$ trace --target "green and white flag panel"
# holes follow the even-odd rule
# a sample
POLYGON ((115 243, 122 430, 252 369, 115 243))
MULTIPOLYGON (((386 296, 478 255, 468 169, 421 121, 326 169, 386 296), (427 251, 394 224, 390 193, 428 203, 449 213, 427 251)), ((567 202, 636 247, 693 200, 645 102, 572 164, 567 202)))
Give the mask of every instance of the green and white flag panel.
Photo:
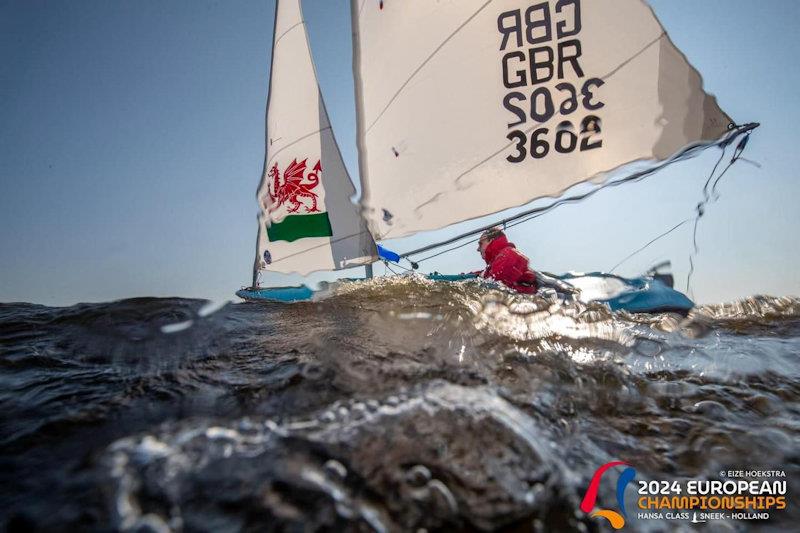
POLYGON ((260 211, 256 268, 271 271, 306 274, 317 270, 335 270, 371 263, 377 259, 375 245, 357 206, 350 199, 355 192, 334 137, 319 89, 299 0, 279 0, 277 4, 267 114, 267 134, 264 172, 258 193, 260 211))
POLYGON ((524 204, 539 197, 557 196, 574 184, 603 177, 604 173, 636 160, 662 161, 689 145, 718 140, 726 131, 731 120, 703 90, 701 77, 674 46, 649 7, 640 0, 439 0, 351 1, 353 23, 360 165, 365 212, 375 238, 392 238, 438 228, 524 204))

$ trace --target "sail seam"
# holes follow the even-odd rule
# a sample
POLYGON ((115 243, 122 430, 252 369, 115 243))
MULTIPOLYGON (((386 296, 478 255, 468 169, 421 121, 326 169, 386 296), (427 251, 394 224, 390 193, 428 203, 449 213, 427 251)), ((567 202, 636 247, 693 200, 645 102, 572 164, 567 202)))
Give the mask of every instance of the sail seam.
POLYGON ((394 95, 375 119, 365 131, 365 136, 385 113, 411 81, 449 41, 465 27, 482 11, 490 4, 492 0, 488 0, 479 8, 444 40, 413 72, 400 87, 394 95))
POLYGON ((638 52, 630 57, 604 76, 600 77, 605 81, 620 70, 625 66, 638 57, 656 43, 666 36, 666 31, 662 30, 662 31, 657 37, 647 44, 638 52))
POLYGON ((267 162, 265 169, 274 160, 277 155, 286 149, 305 139, 309 137, 317 134, 326 130, 331 130, 332 128, 329 124, 329 126, 317 130, 307 134, 299 138, 274 152, 270 158, 267 162))
POLYGON ((294 29, 299 26, 303 25, 304 21, 302 19, 301 21, 295 24, 282 33, 275 41, 273 47, 276 47, 282 38, 294 29))

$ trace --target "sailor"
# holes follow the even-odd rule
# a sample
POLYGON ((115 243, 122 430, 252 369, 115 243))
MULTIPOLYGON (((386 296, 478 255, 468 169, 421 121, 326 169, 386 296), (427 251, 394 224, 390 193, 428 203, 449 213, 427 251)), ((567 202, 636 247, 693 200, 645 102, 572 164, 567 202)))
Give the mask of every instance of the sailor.
POLYGON ((521 293, 532 294, 537 292, 537 281, 535 272, 529 268, 529 259, 517 250, 514 244, 510 243, 500 227, 493 227, 483 232, 479 240, 478 250, 488 266, 481 274, 484 278, 493 279, 521 293))

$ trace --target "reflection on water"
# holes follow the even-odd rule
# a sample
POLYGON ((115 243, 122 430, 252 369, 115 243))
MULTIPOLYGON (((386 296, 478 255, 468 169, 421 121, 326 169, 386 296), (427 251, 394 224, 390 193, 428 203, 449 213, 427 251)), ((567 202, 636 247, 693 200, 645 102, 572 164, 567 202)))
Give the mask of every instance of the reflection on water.
MULTIPOLYGON (((509 527, 525 530, 607 529, 608 523, 579 511, 581 498, 596 467, 621 459, 635 466, 638 480, 719 479, 720 469, 763 468, 786 470, 790 505, 756 527, 784 529, 800 518, 796 499, 800 432, 800 299, 760 297, 696 310, 688 316, 611 314, 606 307, 509 294, 468 283, 453 284, 398 277, 342 286, 324 301, 296 304, 238 304, 211 311, 198 300, 138 299, 57 309, 25 304, 0 305, 0 439, 2 523, 9 529, 239 530, 288 529, 377 530, 490 529, 509 527)), ((689 521, 670 523, 637 519, 630 503, 626 530, 658 530, 693 527, 689 521)), ((711 525, 729 530, 752 528, 755 524, 729 519, 711 525)), ((615 505, 614 486, 601 485, 600 503, 615 505)))

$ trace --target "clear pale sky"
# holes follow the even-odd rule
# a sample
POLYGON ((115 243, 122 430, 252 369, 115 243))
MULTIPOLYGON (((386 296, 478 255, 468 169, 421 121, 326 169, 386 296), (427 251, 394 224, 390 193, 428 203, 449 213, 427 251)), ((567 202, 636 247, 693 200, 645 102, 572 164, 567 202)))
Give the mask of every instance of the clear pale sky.
MULTIPOLYGON (((274 3, 268 0, 187 0, 65 1, 0 0, 0 302, 25 301, 55 305, 150 295, 226 299, 250 280, 256 234, 256 189, 263 163, 264 123, 274 3)), ((710 206, 700 225, 692 289, 698 302, 726 301, 755 294, 800 295, 798 141, 799 105, 800 3, 793 0, 657 0, 650 3, 673 40, 705 78, 705 87, 736 122, 761 121, 744 155, 762 168, 739 161, 724 177, 719 201, 710 206)), ((674 165, 641 183, 605 191, 580 205, 562 207, 541 218, 509 230, 509 235, 530 258, 535 268, 551 271, 608 270, 621 258, 692 213, 719 151, 712 148, 699 158, 674 165)), ((304 10, 321 86, 337 137, 352 177, 357 175, 349 9, 347 0, 304 0, 304 10)), ((636 275, 658 260, 671 259, 679 287, 684 285, 692 243, 688 225, 625 264, 618 273, 636 275)), ((472 245, 424 264, 422 269, 455 272, 480 268, 481 261, 472 245)), ((487 221, 482 220, 388 244, 399 252, 425 244, 487 221)), ((266 284, 298 281, 296 276, 265 277, 266 284)))

